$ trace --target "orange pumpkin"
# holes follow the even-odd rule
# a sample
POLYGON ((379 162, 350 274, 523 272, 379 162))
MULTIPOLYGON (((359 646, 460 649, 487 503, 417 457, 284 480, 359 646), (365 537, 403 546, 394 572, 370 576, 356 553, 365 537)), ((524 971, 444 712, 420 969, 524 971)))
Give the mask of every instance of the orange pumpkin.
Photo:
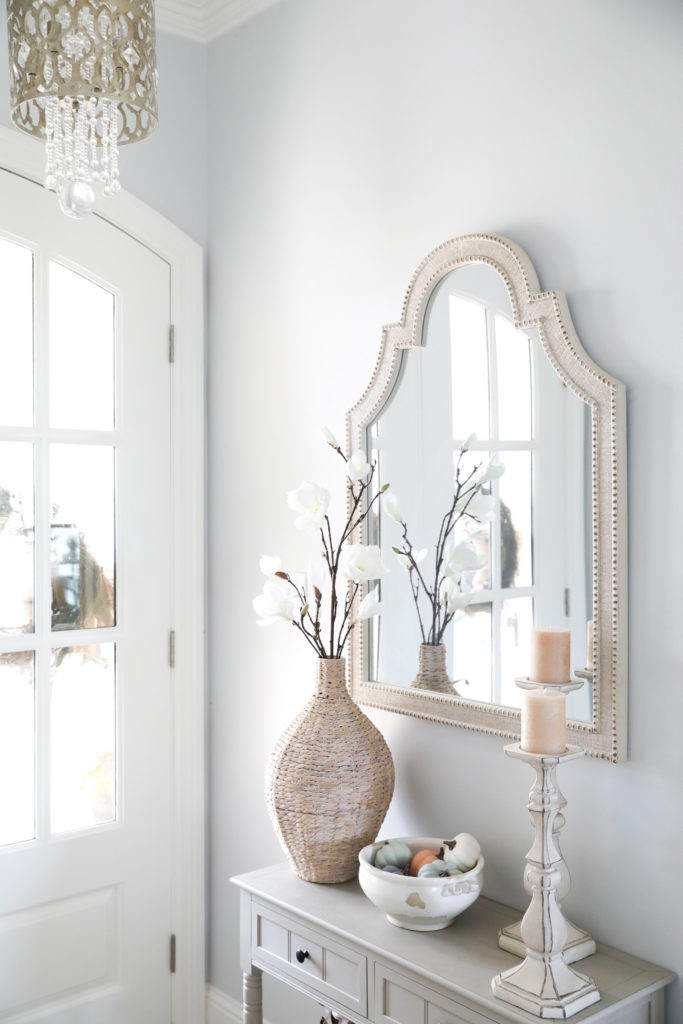
POLYGON ((423 865, 437 860, 437 855, 433 852, 429 850, 421 850, 416 853, 411 860, 410 869, 410 876, 417 876, 420 869, 423 865))

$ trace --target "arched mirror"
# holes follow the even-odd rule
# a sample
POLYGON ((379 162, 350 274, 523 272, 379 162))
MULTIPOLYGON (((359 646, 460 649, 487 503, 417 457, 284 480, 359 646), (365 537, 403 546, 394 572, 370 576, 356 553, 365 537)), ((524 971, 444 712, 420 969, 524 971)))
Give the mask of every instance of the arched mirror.
POLYGON ((575 334, 564 296, 558 292, 541 292, 530 259, 510 241, 490 236, 467 236, 438 247, 418 268, 407 294, 401 323, 385 328, 378 363, 370 385, 347 419, 349 446, 364 449, 376 464, 373 486, 390 486, 364 523, 358 540, 379 545, 391 572, 380 582, 383 612, 353 633, 350 653, 352 694, 361 703, 514 738, 519 735, 520 692, 514 678, 529 674, 531 628, 569 630, 572 672, 586 683, 568 697, 569 736, 593 755, 615 761, 625 759, 626 673, 626 511, 624 387, 592 363, 575 334))

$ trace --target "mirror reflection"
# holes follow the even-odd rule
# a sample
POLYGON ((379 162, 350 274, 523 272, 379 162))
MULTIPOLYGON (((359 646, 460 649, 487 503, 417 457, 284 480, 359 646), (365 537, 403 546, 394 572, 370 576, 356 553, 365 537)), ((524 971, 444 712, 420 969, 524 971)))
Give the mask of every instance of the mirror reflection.
MULTIPOLYGON (((430 298, 420 349, 404 350, 393 391, 366 431, 367 449, 377 464, 376 487, 391 486, 368 527, 370 543, 378 543, 392 572, 380 583, 384 614, 368 624, 365 648, 367 679, 385 684, 429 690, 465 700, 514 707, 521 705, 515 677, 528 675, 531 628, 571 630, 572 670, 588 669, 587 628, 593 609, 592 549, 591 410, 558 376, 544 352, 537 330, 516 328, 505 282, 494 268, 484 263, 472 263, 445 276, 430 298)), ((568 716, 585 723, 592 720, 592 687, 590 683, 568 697, 568 716)))

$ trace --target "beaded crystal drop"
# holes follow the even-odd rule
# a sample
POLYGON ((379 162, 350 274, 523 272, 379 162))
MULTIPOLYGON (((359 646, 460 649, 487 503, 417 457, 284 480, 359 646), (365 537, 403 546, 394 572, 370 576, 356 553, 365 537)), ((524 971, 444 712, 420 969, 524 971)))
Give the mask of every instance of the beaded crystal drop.
POLYGON ((78 215, 69 205, 69 198, 74 192, 73 185, 81 185, 79 192, 85 199, 91 195, 94 204, 95 195, 94 184, 100 184, 105 195, 114 194, 120 190, 118 154, 117 108, 112 100, 101 98, 96 100, 49 97, 46 102, 45 114, 46 124, 46 160, 45 187, 57 192, 64 212, 71 215, 78 215))

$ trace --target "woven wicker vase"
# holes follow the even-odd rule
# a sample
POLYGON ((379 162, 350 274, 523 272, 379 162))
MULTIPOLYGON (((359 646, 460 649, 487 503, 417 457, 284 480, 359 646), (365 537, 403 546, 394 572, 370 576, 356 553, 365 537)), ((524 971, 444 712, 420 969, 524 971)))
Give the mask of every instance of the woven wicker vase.
POLYGON ((310 882, 339 883, 355 877, 358 872, 358 854, 361 848, 375 840, 391 800, 394 784, 394 767, 391 754, 381 734, 350 697, 346 688, 344 659, 319 659, 316 692, 281 737, 271 755, 266 774, 266 802, 272 822, 295 874, 310 882))
POLYGON ((446 668, 446 648, 444 644, 431 645, 422 643, 419 648, 418 663, 418 672, 411 685, 415 688, 453 695, 456 691, 454 685, 450 680, 446 668))

